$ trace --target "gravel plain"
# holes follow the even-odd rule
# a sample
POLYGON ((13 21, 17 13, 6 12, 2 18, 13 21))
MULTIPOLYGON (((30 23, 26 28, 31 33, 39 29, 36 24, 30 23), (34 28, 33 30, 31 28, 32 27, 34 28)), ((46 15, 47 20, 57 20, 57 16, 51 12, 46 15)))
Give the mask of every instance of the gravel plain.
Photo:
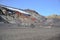
POLYGON ((58 27, 46 28, 41 27, 39 28, 23 28, 22 26, 22 28, 14 26, 14 28, 12 25, 8 26, 4 25, 0 25, 0 40, 60 40, 60 28, 58 27))

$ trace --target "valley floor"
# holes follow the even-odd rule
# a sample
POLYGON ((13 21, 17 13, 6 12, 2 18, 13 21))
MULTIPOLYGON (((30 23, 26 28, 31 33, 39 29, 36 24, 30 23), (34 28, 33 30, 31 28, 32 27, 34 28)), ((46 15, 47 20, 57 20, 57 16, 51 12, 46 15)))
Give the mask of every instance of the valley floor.
MULTIPOLYGON (((52 28, 0 28, 0 40, 60 40, 60 28, 54 27, 52 28)), ((0 27, 1 27, 1 26, 0 25, 0 27)), ((5 27, 5 26, 4 25, 4 27, 5 27)))

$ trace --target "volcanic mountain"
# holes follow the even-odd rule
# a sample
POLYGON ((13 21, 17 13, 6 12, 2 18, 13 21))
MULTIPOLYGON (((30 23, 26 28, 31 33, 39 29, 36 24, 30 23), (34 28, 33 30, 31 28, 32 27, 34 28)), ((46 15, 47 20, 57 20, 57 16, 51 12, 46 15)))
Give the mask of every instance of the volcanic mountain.
POLYGON ((13 24, 26 25, 30 26, 28 25, 38 26, 42 26, 40 25, 45 26, 60 26, 60 15, 55 15, 55 14, 50 16, 44 17, 46 16, 39 15, 41 14, 35 11, 36 10, 26 9, 18 9, 16 8, 3 5, 0 5, 0 23, 4 23, 13 24))

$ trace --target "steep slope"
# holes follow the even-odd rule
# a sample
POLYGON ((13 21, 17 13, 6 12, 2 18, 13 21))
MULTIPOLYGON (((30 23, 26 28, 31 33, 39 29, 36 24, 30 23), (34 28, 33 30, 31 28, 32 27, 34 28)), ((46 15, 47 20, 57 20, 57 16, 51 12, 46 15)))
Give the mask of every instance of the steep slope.
POLYGON ((0 23, 10 23, 3 18, 2 17, 0 14, 0 23))
POLYGON ((28 12, 29 14, 30 12, 30 16, 31 15, 37 19, 39 21, 37 22, 41 22, 45 20, 46 20, 46 18, 38 13, 38 12, 35 11, 30 9, 25 9, 24 11, 28 12))

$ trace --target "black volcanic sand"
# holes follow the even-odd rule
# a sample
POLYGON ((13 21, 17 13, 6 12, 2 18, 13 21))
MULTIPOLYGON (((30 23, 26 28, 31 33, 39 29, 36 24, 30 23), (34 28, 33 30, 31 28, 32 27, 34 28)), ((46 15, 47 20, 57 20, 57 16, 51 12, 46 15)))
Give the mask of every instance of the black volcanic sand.
POLYGON ((11 25, 10 26, 8 25, 9 26, 1 24, 0 27, 0 40, 60 40, 60 28, 56 27, 48 28, 21 28, 14 25, 15 26, 11 25), (7 27, 8 27, 8 28, 7 29, 7 27), (10 29, 10 27, 11 27, 11 28, 10 29))

